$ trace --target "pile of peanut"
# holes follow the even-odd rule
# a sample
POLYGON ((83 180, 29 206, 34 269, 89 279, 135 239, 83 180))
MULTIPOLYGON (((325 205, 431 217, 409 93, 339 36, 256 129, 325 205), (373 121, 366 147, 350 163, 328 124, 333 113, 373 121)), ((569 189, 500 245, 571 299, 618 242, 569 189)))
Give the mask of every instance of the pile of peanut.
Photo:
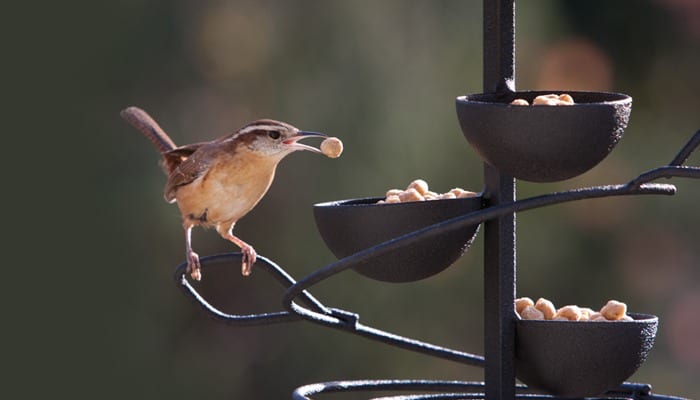
MULTIPOLYGON (((572 97, 568 94, 563 94, 559 95, 555 94, 547 94, 538 96, 533 100, 532 105, 548 105, 552 106, 569 105, 573 105, 574 101, 572 97)), ((530 105, 527 100, 519 98, 514 100, 510 103, 511 105, 526 106, 530 105)))
POLYGON ((421 179, 417 179, 410 183, 405 190, 395 189, 391 189, 386 192, 385 199, 378 201, 378 204, 389 203, 397 203, 419 201, 424 201, 444 199, 449 199, 475 197, 477 193, 458 188, 454 188, 448 192, 440 194, 429 190, 429 187, 426 181, 421 179))
POLYGON ((598 312, 590 308, 573 305, 569 305, 556 309, 553 303, 547 299, 541 298, 534 302, 531 298, 525 297, 515 299, 515 305, 516 311, 520 318, 524 320, 542 320, 565 321, 630 321, 634 319, 627 315, 627 304, 614 300, 608 301, 598 312))
POLYGON ((323 154, 330 158, 338 158, 342 154, 343 148, 343 144, 341 140, 335 137, 329 137, 324 140, 320 145, 320 149, 323 154))

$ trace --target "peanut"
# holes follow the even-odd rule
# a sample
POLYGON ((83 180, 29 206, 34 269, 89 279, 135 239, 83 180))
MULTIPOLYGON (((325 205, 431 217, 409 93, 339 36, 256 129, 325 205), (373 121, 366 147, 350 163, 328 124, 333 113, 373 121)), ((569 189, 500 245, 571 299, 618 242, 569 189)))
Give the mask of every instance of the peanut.
POLYGON ((417 179, 412 182, 408 185, 407 189, 411 189, 412 188, 417 190, 421 195, 425 195, 428 191, 429 187, 426 181, 421 179, 417 179))
POLYGON ((527 306, 534 306, 535 304, 531 298, 527 297, 521 297, 523 298, 517 298, 515 301, 515 305, 516 311, 519 315, 527 306))
POLYGON ((338 158, 342 154, 343 150, 343 144, 341 140, 335 137, 326 138, 321 144, 320 149, 323 154, 330 158, 338 158))
POLYGON ((574 105, 574 101, 572 97, 568 94, 562 94, 558 96, 559 103, 568 104, 574 105))
POLYGON ((556 314, 556 317, 561 317, 566 318, 571 321, 579 321, 581 318, 581 311, 579 307, 575 305, 568 305, 559 309, 556 314))
POLYGON ((552 94, 536 96, 532 103, 534 105, 548 105, 552 106, 569 105, 573 105, 574 101, 572 97, 568 94, 562 94, 560 95, 552 94))
POLYGON ((472 197, 476 196, 475 192, 468 191, 461 188, 452 188, 449 193, 453 193, 457 198, 461 198, 472 197))
POLYGON ((596 313, 595 311, 590 308, 586 307, 582 307, 581 309, 582 315, 581 319, 582 321, 586 321, 590 320, 592 315, 596 313))
POLYGON ((440 195, 438 193, 431 191, 429 191, 424 194, 424 198, 427 200, 433 200, 438 199, 440 195))
POLYGON ((538 310, 533 306, 526 306, 520 314, 521 318, 525 320, 543 320, 544 316, 542 312, 538 310))
POLYGON ((423 196, 414 188, 410 188, 405 191, 398 196, 401 202, 421 201, 425 200, 423 196))
POLYGON ((555 105, 559 102, 558 97, 558 96, 553 94, 550 94, 546 95, 542 95, 538 96, 533 100, 532 105, 555 105))
POLYGON ((611 320, 618 320, 624 317, 626 313, 627 309, 626 304, 615 300, 610 300, 606 305, 601 308, 600 312, 606 319, 611 320))
POLYGON ((510 104, 512 105, 521 106, 527 106, 530 104, 526 101, 528 100, 518 98, 518 99, 513 100, 510 104))
POLYGON ((534 307, 543 313, 545 319, 550 320, 554 318, 557 313, 557 311, 552 302, 548 300, 543 298, 539 298, 536 303, 534 307))
POLYGON ((393 195, 386 197, 385 203, 400 203, 401 201, 398 195, 393 195))
POLYGON ((459 198, 460 196, 461 195, 466 192, 464 189, 460 188, 453 188, 448 192, 446 193, 451 193, 455 195, 455 197, 459 198))

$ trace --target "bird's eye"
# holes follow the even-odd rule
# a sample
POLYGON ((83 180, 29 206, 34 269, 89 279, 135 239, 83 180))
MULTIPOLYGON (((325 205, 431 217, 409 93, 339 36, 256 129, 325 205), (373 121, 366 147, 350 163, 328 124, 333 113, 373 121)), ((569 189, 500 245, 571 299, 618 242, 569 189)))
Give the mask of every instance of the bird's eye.
POLYGON ((275 140, 280 138, 281 134, 279 131, 270 131, 268 134, 269 137, 275 140))

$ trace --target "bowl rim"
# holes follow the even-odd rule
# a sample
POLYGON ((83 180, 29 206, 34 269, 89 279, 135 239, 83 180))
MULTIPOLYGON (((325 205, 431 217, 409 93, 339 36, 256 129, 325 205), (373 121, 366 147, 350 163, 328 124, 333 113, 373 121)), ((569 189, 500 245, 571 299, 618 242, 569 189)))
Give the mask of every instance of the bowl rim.
POLYGON ((479 191, 475 196, 462 198, 446 199, 440 199, 420 201, 414 201, 395 203, 376 203, 379 201, 385 199, 385 197, 364 197, 330 201, 313 204, 313 208, 348 207, 398 207, 396 206, 412 207, 423 206, 427 204, 444 204, 445 202, 456 201, 474 201, 474 199, 482 199, 484 195, 484 191, 479 191))
POLYGON ((560 90, 553 90, 522 90, 511 92, 498 93, 496 92, 489 92, 475 93, 458 96, 456 100, 458 104, 487 105, 498 107, 516 108, 525 110, 538 109, 569 109, 572 107, 579 107, 609 105, 618 105, 632 103, 632 97, 624 93, 600 91, 560 90), (507 102, 474 100, 474 98, 481 96, 516 96, 519 94, 564 94, 568 94, 575 98, 578 95, 599 95, 603 97, 611 98, 611 100, 596 102, 589 102, 575 103, 569 106, 563 106, 559 107, 553 106, 526 106, 513 105, 507 102))
POLYGON ((592 321, 588 320, 584 321, 574 321, 566 320, 568 321, 556 320, 528 320, 522 319, 516 315, 516 324, 545 324, 572 325, 582 325, 599 324, 603 325, 607 324, 613 326, 620 323, 629 324, 635 324, 639 323, 643 324, 658 323, 658 316, 650 314, 638 313, 626 313, 634 319, 632 321, 624 320, 608 321, 610 320, 602 321, 592 321))

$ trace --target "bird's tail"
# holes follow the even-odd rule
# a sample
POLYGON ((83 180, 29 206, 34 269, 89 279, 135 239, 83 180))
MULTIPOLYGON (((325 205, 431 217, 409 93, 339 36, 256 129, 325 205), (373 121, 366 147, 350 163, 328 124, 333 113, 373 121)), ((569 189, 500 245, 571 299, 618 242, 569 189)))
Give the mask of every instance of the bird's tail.
POLYGON ((160 153, 165 153, 176 148, 175 144, 167 134, 163 130, 154 119, 143 110, 135 106, 131 106, 121 111, 120 116, 126 121, 144 134, 156 147, 160 153))

